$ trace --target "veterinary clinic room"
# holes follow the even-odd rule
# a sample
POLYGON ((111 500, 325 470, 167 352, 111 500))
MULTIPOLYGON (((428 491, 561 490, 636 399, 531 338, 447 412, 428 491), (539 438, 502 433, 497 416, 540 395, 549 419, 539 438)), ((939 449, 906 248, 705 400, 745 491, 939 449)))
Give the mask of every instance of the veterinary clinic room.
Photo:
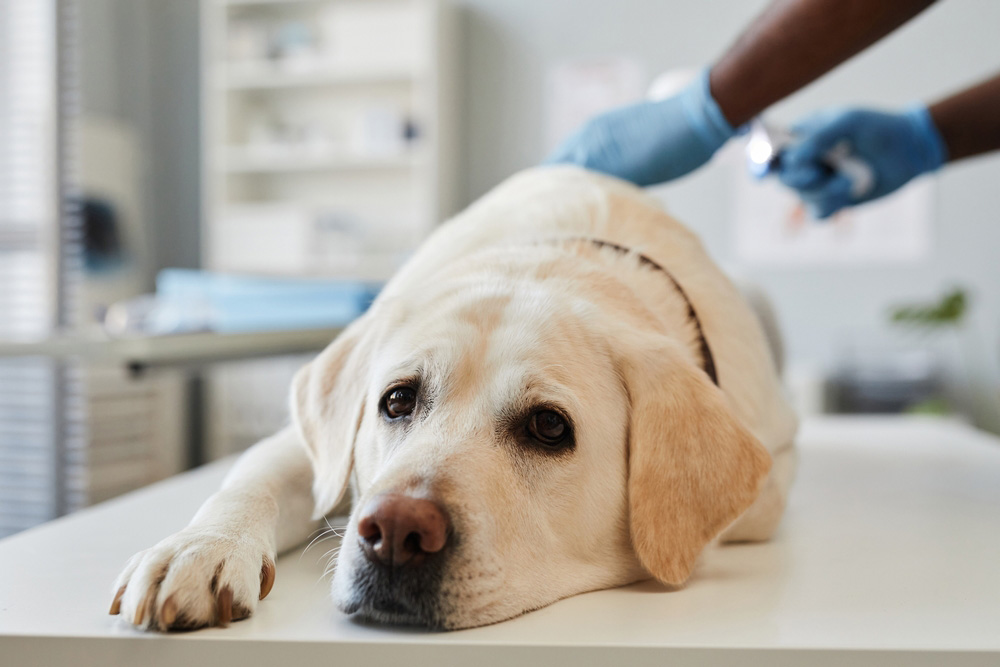
POLYGON ((216 665, 643 666, 1000 666, 1000 1, 983 0, 0 0, 0 666, 216 665))

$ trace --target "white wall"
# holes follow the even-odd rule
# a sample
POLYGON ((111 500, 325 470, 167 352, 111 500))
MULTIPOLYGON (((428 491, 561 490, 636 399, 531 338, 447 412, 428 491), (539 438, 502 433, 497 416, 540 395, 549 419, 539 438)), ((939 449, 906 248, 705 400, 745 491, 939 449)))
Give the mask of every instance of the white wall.
MULTIPOLYGON (((463 150, 466 200, 472 200, 512 172, 540 161, 551 146, 544 145, 545 77, 550 64, 565 59, 625 54, 641 59, 650 74, 678 66, 698 66, 714 60, 767 2, 739 0, 692 2, 656 0, 461 0, 466 60, 462 89, 466 101, 463 150)), ((918 264, 839 269, 747 271, 769 291, 778 306, 792 363, 831 364, 849 341, 895 340, 885 321, 889 305, 934 297, 953 284, 973 289, 973 314, 978 335, 944 342, 952 377, 966 375, 959 345, 975 355, 976 384, 992 383, 994 400, 974 407, 981 420, 997 416, 996 383, 1000 335, 1000 155, 953 166, 939 177, 932 257, 918 264)), ((942 2, 887 39, 772 110, 772 118, 787 123, 815 109, 832 104, 864 104, 891 108, 918 99, 931 99, 1000 69, 1000 3, 993 0, 942 2)), ((698 230, 714 257, 729 266, 735 262, 729 230, 731 211, 729 172, 716 165, 662 189, 667 204, 680 218, 698 230)))
POLYGON ((199 107, 199 0, 80 0, 81 105, 84 113, 107 116, 132 126, 143 148, 144 209, 149 231, 147 252, 152 261, 150 280, 157 269, 170 266, 197 267, 199 260, 200 198, 199 107))
POLYGON ((155 191, 151 194, 155 209, 156 267, 160 268, 172 266, 197 267, 200 261, 200 172, 200 78, 189 73, 199 71, 200 37, 199 23, 200 13, 199 0, 143 0, 149 7, 149 48, 151 63, 152 130, 151 136, 155 191))

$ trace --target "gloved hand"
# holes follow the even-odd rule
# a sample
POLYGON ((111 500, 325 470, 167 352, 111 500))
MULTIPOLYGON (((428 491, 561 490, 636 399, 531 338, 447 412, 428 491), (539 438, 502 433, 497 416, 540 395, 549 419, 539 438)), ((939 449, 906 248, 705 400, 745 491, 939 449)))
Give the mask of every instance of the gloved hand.
POLYGON ((793 131, 801 140, 784 149, 778 169, 779 177, 784 184, 797 191, 812 213, 819 218, 828 217, 843 207, 876 199, 894 191, 918 175, 935 170, 946 161, 946 147, 926 107, 917 106, 900 113, 888 113, 859 109, 844 109, 823 111, 794 126, 793 131), (842 143, 846 143, 851 155, 869 164, 874 174, 874 185, 860 197, 852 196, 850 180, 824 163, 824 155, 842 143))
POLYGON ((610 111, 589 121, 546 159, 545 164, 570 163, 616 176, 642 186, 660 183, 682 176, 702 165, 733 135, 734 131, 711 95, 709 84, 709 70, 706 69, 680 93, 666 100, 641 102, 610 111))

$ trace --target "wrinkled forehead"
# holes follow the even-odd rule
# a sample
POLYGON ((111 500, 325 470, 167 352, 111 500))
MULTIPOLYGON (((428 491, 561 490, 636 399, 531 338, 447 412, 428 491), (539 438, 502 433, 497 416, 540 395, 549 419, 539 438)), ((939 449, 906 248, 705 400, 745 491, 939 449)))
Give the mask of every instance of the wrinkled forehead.
POLYGON ((376 381, 386 386, 401 379, 417 379, 431 384, 439 396, 451 401, 502 404, 516 397, 557 399, 576 404, 589 376, 611 363, 596 329, 600 318, 592 306, 541 282, 527 281, 505 284, 495 281, 428 291, 408 303, 397 303, 400 312, 392 329, 387 332, 374 368, 376 381))

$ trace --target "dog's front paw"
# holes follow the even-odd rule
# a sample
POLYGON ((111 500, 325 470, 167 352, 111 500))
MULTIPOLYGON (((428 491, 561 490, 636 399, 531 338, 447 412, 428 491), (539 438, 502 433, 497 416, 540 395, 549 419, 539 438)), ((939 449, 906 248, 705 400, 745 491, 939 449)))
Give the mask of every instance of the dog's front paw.
POLYGON ((174 629, 191 629, 211 625, 226 626, 230 621, 245 618, 254 612, 258 601, 268 594, 274 582, 275 572, 273 548, 266 543, 238 533, 189 527, 132 557, 115 583, 115 593, 110 611, 139 627, 164 631, 174 629))

